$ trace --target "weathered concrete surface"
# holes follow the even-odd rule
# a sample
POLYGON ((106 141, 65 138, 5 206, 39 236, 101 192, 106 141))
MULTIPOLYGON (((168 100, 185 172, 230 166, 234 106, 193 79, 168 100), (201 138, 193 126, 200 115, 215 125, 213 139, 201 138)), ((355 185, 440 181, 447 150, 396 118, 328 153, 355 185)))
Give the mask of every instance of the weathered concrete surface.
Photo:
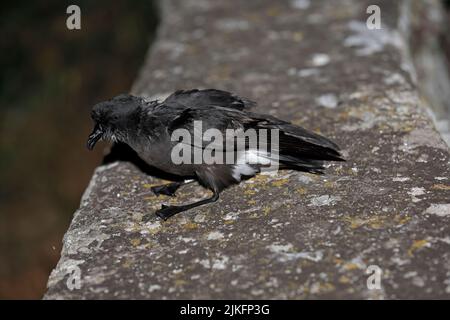
POLYGON ((410 75, 411 68, 403 53, 405 47, 397 29, 399 14, 397 1, 381 1, 383 30, 369 31, 365 26, 367 1, 245 1, 176 0, 164 3, 166 11, 160 36, 133 90, 137 95, 161 96, 178 88, 213 87, 230 90, 258 101, 257 111, 269 113, 325 134, 340 144, 349 161, 329 166, 325 177, 286 171, 274 177, 260 176, 225 191, 218 203, 193 210, 164 222, 157 219, 144 224, 140 218, 166 202, 185 202, 201 196, 198 186, 184 187, 175 199, 154 196, 148 187, 161 182, 147 176, 130 163, 117 162, 98 168, 65 237, 61 260, 50 276, 46 299, 96 298, 273 298, 288 299, 311 298, 450 298, 450 211, 449 150, 432 125, 410 75), (381 290, 368 290, 366 268, 375 264, 382 269, 381 290), (80 289, 68 290, 66 283, 74 269, 81 271, 80 289))

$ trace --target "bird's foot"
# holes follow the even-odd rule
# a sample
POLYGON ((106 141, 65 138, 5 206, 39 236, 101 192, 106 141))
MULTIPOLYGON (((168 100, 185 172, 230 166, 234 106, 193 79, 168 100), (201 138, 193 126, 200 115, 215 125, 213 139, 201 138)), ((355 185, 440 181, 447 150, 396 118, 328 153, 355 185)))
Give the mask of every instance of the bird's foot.
POLYGON ((182 212, 186 210, 183 206, 168 206, 163 204, 161 208, 155 212, 156 215, 165 221, 170 217, 178 213, 182 212))
POLYGON ((177 190, 181 185, 180 183, 171 183, 169 184, 151 187, 151 189, 155 195, 164 195, 174 197, 177 190))

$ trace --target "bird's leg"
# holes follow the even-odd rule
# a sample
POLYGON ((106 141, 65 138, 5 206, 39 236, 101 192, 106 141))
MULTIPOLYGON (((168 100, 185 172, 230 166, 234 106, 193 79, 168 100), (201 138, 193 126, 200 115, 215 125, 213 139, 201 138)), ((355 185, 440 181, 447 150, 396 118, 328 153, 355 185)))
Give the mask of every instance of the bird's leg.
POLYGON ((175 206, 168 206, 163 204, 161 209, 160 209, 155 212, 157 216, 163 219, 163 220, 167 220, 170 217, 178 213, 191 209, 199 206, 217 201, 219 198, 219 192, 215 191, 212 197, 195 202, 190 204, 175 206))
POLYGON ((162 185, 151 187, 151 189, 155 195, 160 195, 175 196, 175 193, 178 189, 180 187, 183 185, 188 184, 194 182, 194 180, 184 180, 186 181, 179 182, 175 182, 163 185, 162 185))

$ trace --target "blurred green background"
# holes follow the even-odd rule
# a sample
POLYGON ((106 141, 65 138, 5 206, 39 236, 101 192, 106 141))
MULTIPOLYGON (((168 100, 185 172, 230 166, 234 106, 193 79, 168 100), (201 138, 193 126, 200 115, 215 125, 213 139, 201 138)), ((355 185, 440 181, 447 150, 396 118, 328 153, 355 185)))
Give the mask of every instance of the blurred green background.
POLYGON ((102 152, 100 147, 94 152, 88 152, 85 145, 91 126, 89 114, 93 104, 129 90, 152 40, 158 22, 157 7, 154 1, 48 1, 18 1, 3 3, 0 18, 1 41, 0 46, 0 161, 0 298, 41 298, 45 290, 48 275, 57 262, 61 248, 61 240, 95 167, 101 162, 102 152), (66 26, 67 6, 77 4, 81 9, 81 30, 68 30, 66 26))

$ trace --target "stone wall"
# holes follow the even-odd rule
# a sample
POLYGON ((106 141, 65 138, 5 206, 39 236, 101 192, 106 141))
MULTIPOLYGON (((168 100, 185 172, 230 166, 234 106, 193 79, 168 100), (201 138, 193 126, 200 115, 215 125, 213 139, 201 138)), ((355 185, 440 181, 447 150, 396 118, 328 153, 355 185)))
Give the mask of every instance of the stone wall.
POLYGON ((274 115, 328 136, 341 146, 348 162, 331 164, 323 177, 285 170, 274 176, 259 176, 224 191, 217 203, 194 209, 163 222, 156 217, 147 223, 141 222, 142 216, 157 209, 163 202, 181 203, 205 196, 205 191, 197 185, 183 187, 176 198, 156 197, 149 189, 163 181, 147 175, 129 161, 113 161, 97 169, 65 236, 61 259, 49 279, 46 299, 150 298, 154 299, 177 298, 195 299, 210 298, 262 299, 345 298, 450 298, 450 187, 449 150, 436 130, 428 114, 426 102, 419 96, 407 46, 398 26, 402 21, 401 1, 379 1, 383 26, 382 30, 369 30, 366 26, 368 1, 347 0, 343 1, 248 1, 164 0, 162 5, 163 15, 159 35, 132 90, 134 94, 149 97, 162 97, 178 88, 211 87, 228 90, 258 101, 255 111, 274 115), (381 269, 381 289, 368 289, 366 271, 371 264, 381 269))

